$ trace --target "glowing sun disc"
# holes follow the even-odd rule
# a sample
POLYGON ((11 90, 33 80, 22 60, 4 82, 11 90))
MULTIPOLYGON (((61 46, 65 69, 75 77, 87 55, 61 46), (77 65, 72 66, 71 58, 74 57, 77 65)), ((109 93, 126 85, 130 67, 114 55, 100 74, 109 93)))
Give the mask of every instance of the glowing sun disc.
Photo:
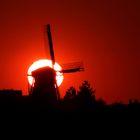
MULTIPOLYGON (((30 85, 33 85, 34 81, 34 78, 31 76, 30 76, 32 72, 33 71, 38 69, 44 67, 48 66, 52 68, 52 61, 47 59, 41 59, 39 60, 34 62, 29 68, 27 73, 28 75, 28 81, 30 85)), ((54 68, 54 69, 56 72, 56 77, 57 85, 60 86, 64 78, 63 74, 58 71, 62 70, 62 67, 57 63, 55 63, 54 68)))

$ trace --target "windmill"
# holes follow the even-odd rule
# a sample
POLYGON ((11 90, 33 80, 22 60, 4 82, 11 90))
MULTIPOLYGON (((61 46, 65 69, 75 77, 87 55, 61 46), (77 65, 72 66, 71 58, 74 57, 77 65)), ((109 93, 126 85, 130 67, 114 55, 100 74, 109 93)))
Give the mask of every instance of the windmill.
MULTIPOLYGON (((53 48, 52 37, 51 33, 50 24, 47 24, 45 27, 46 35, 47 33, 49 47, 51 59, 52 65, 51 63, 52 67, 51 68, 46 66, 47 67, 40 68, 32 72, 31 76, 34 77, 35 81, 34 85, 32 86, 31 87, 32 90, 29 91, 31 91, 30 94, 34 96, 50 96, 48 97, 52 100, 58 100, 59 98, 59 93, 57 84, 56 79, 56 71, 54 70, 55 60, 54 50, 53 48), (48 93, 49 91, 49 95, 48 93)), ((82 71, 84 70, 83 63, 81 62, 74 62, 72 63, 63 64, 62 66, 62 70, 58 71, 58 72, 62 74, 66 73, 70 73, 82 71)))

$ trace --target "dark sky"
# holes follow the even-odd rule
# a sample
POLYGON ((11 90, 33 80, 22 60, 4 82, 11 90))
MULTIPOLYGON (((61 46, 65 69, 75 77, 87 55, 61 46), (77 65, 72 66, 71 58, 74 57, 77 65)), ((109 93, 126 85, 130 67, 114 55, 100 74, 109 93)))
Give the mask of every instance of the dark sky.
POLYGON ((22 89, 24 94, 27 94, 27 71, 32 62, 42 58, 50 58, 49 52, 49 48, 45 49, 44 32, 44 25, 50 23, 51 25, 56 61, 60 64, 78 61, 83 61, 84 63, 85 71, 76 73, 68 74, 65 75, 64 81, 60 88, 62 95, 67 88, 73 85, 77 88, 84 80, 88 80, 91 84, 92 87, 96 89, 96 97, 99 98, 101 97, 109 103, 116 101, 126 102, 130 99, 140 99, 140 8, 140 4, 139 0, 68 0, 1 0, 0 3, 0 74, 0 89, 7 89, 11 88, 16 89, 22 89))

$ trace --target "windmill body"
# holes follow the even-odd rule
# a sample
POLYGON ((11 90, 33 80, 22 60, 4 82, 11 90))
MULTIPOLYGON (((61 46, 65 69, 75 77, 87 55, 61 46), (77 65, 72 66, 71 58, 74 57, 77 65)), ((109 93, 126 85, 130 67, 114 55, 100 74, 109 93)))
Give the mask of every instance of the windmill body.
POLYGON ((44 67, 39 69, 38 69, 32 72, 32 76, 34 77, 35 81, 32 93, 33 96, 38 97, 48 98, 52 100, 57 100, 56 91, 55 92, 56 88, 54 83, 55 83, 56 72, 54 71, 55 70, 49 67, 44 67))

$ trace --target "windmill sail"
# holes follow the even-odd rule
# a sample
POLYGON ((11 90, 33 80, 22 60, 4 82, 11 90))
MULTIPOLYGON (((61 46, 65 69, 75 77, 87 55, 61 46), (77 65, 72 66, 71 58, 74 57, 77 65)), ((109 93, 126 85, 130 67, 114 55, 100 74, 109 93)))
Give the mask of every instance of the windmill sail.
POLYGON ((52 37, 50 28, 50 24, 47 24, 46 27, 46 33, 47 31, 49 45, 51 58, 52 62, 52 67, 54 67, 55 61, 54 51, 53 48, 52 37))
MULTIPOLYGON (((54 68, 55 60, 54 52, 53 48, 52 37, 51 33, 50 24, 47 24, 46 27, 46 31, 47 33, 49 46, 51 59, 52 61, 52 68, 54 68)), ((60 98, 59 93, 58 86, 56 81, 56 79, 54 83, 57 96, 58 100, 60 98)))
POLYGON ((63 69, 59 72, 65 73, 69 73, 73 72, 84 71, 84 69, 83 62, 75 62, 71 63, 63 64, 62 67, 63 69))

